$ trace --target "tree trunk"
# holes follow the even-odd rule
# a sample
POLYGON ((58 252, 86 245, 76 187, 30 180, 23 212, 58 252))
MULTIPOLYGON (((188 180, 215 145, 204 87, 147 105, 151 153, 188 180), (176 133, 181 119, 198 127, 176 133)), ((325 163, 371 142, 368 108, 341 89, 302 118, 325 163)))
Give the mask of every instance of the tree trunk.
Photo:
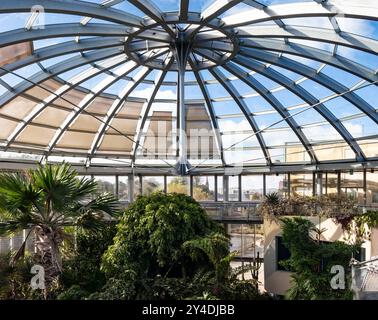
POLYGON ((43 266, 45 274, 45 288, 44 295, 46 300, 49 296, 49 292, 53 283, 57 280, 62 270, 60 253, 59 248, 63 241, 61 236, 59 232, 49 227, 42 226, 38 226, 35 230, 36 239, 37 255, 39 259, 40 264, 43 266))

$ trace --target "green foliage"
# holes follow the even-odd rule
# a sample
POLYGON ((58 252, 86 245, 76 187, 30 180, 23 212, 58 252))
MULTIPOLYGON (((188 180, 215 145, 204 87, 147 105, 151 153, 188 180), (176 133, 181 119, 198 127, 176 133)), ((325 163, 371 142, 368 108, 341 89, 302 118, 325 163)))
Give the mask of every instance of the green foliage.
POLYGON ((341 242, 336 242, 324 243, 312 238, 311 234, 314 230, 314 224, 306 219, 297 217, 293 218, 282 218, 283 226, 283 244, 290 250, 291 254, 290 258, 281 264, 294 272, 291 289, 287 293, 287 299, 303 299, 307 300, 322 299, 351 299, 351 293, 347 282, 345 290, 336 290, 332 289, 330 282, 334 274, 330 273, 332 266, 337 265, 343 266, 350 281, 350 270, 349 263, 352 255, 356 253, 359 248, 355 245, 351 245, 341 242))
POLYGON ((89 201, 97 187, 97 183, 93 180, 85 178, 78 178, 77 173, 67 163, 59 165, 50 165, 40 166, 36 169, 20 173, 0 173, 0 235, 9 234, 18 230, 27 229, 36 225, 49 227, 53 229, 69 226, 76 226, 88 228, 96 227, 105 214, 114 215, 118 214, 118 204, 114 196, 107 194, 100 195, 89 201))
POLYGON ((57 297, 58 300, 80 300, 84 297, 88 296, 89 294, 89 292, 85 290, 81 287, 78 285, 73 285, 68 289, 59 294, 57 297))
POLYGON ((12 258, 11 253, 0 255, 0 300, 13 300, 42 299, 43 297, 40 290, 33 291, 30 285, 30 283, 32 276, 30 272, 31 268, 35 263, 32 256, 28 255, 23 259, 14 264, 11 264, 12 258))
POLYGON ((118 226, 117 234, 114 239, 114 243, 105 253, 103 257, 103 269, 108 277, 107 283, 99 292, 91 295, 89 299, 181 299, 206 297, 210 299, 251 299, 260 298, 255 281, 243 281, 238 279, 239 273, 235 273, 229 265, 234 255, 229 253, 229 239, 222 227, 209 219, 199 204, 191 198, 182 194, 170 194, 156 193, 149 196, 138 197, 136 201, 128 207, 118 226))
POLYGON ((215 232, 224 232, 221 226, 210 220, 199 204, 191 198, 182 194, 171 194, 155 193, 149 196, 141 196, 128 207, 119 224, 117 234, 114 240, 114 245, 110 246, 103 258, 103 269, 108 276, 120 273, 126 270, 132 270, 144 277, 154 277, 159 274, 165 276, 182 276, 195 273, 199 267, 209 263, 205 261, 193 267, 192 259, 182 250, 182 246, 186 241, 205 236, 215 232))
MULTIPOLYGON (((67 227, 72 226, 80 228, 94 230, 102 227, 106 218, 118 216, 118 202, 113 195, 105 194, 92 197, 97 188, 97 183, 93 180, 79 177, 69 164, 64 163, 57 165, 42 165, 35 169, 26 172, 0 173, 0 235, 9 235, 16 231, 27 229, 34 233, 37 240, 37 255, 38 261, 45 269, 45 277, 46 283, 45 298, 49 298, 48 293, 56 282, 62 270, 61 260, 61 250, 65 241, 71 239, 72 235, 66 232, 67 227)), ((22 258, 24 254, 25 242, 15 256, 15 260, 22 258)))
POLYGON ((275 218, 281 216, 318 216, 331 217, 336 219, 340 218, 341 219, 345 216, 355 215, 358 211, 358 206, 356 200, 344 194, 340 195, 303 196, 295 194, 290 197, 281 197, 278 193, 274 192, 267 195, 259 208, 260 212, 267 218, 275 218))
POLYGON ((106 281, 105 275, 100 269, 102 255, 113 242, 113 239, 116 233, 116 226, 112 223, 102 227, 100 230, 95 231, 79 230, 76 237, 76 248, 74 256, 64 263, 63 273, 61 277, 61 282, 64 287, 69 288, 59 299, 74 299, 86 297, 91 293, 101 289, 105 285, 106 281))

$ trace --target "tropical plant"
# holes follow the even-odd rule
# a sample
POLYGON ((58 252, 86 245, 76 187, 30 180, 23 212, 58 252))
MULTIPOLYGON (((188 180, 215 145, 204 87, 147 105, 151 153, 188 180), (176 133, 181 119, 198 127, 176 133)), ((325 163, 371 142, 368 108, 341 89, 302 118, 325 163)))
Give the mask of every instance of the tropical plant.
POLYGON ((294 195, 290 197, 281 197, 278 193, 274 192, 267 195, 259 208, 260 211, 265 217, 274 219, 280 216, 285 216, 289 215, 298 216, 314 216, 331 217, 341 223, 346 218, 349 223, 351 217, 358 213, 358 206, 356 200, 344 194, 340 195, 330 195, 308 196, 294 195))
POLYGON ((285 267, 295 273, 292 276, 292 285, 285 296, 289 299, 302 299, 306 300, 325 299, 350 299, 352 296, 348 284, 350 284, 350 268, 349 264, 353 255, 357 253, 358 249, 358 245, 349 245, 340 241, 332 242, 323 242, 313 238, 312 234, 316 233, 314 224, 308 220, 298 217, 292 218, 282 218, 283 226, 283 242, 290 252, 290 258, 280 263, 285 267), (336 290, 331 287, 330 282, 334 274, 331 273, 331 268, 336 265, 343 266, 347 277, 346 282, 345 289, 336 290))
POLYGON ((21 260, 16 263, 11 264, 12 259, 12 255, 9 251, 8 253, 0 255, 0 300, 14 300, 39 299, 43 298, 39 291, 33 291, 30 285, 30 273, 31 267, 36 263, 31 255, 26 255, 25 259, 21 260))
MULTIPOLYGON (((77 174, 68 164, 52 165, 48 164, 26 172, 10 173, 0 173, 0 235, 9 235, 19 230, 28 229, 30 234, 35 233, 38 262, 45 268, 45 282, 46 286, 45 297, 47 296, 49 286, 55 281, 62 271, 61 253, 60 251, 63 241, 72 239, 72 235, 66 232, 66 227, 76 227, 88 229, 100 228, 104 224, 104 219, 113 217, 118 214, 118 203, 114 196, 107 194, 98 195, 94 197, 97 185, 95 181, 87 178, 78 178, 77 174)), ((25 250, 25 241, 14 257, 14 261, 22 257, 25 250)))
POLYGON ((183 249, 195 260, 203 258, 203 254, 210 260, 215 270, 215 277, 218 284, 222 283, 229 273, 231 268, 230 263, 235 254, 229 254, 229 246, 230 240, 226 235, 218 233, 211 233, 211 234, 188 241, 183 244, 183 249))
POLYGON ((100 269, 102 255, 113 242, 113 239, 116 233, 116 228, 115 223, 109 223, 108 225, 104 225, 100 230, 78 230, 76 237, 76 244, 73 256, 66 260, 63 266, 63 272, 61 276, 61 285, 68 289, 57 299, 72 299, 85 298, 91 293, 98 291, 105 285, 106 281, 105 275, 100 269))
MULTIPOLYGON (((165 277, 171 277, 184 276, 188 274, 194 274, 197 270, 196 266, 200 267, 200 262, 193 266, 193 261, 182 249, 182 244, 189 240, 208 235, 214 232, 225 233, 224 229, 217 223, 209 219, 203 208, 194 200, 190 197, 182 194, 166 194, 158 192, 148 196, 141 196, 127 208, 118 225, 117 234, 114 239, 114 244, 104 253, 102 268, 110 276, 119 274, 127 270, 133 270, 142 277, 153 278, 158 275, 165 277)), ((204 259, 201 266, 211 265, 208 259, 204 259)))

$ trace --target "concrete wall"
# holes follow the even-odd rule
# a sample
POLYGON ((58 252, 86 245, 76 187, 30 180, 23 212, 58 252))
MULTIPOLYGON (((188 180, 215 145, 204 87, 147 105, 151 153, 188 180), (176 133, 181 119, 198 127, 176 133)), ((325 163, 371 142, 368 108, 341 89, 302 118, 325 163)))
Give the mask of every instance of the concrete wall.
MULTIPOLYGON (((291 276, 292 272, 277 270, 276 236, 282 236, 282 229, 280 223, 276 220, 264 219, 264 226, 265 241, 264 248, 264 285, 267 292, 283 296, 290 287, 291 276)), ((327 241, 346 241, 348 240, 339 224, 335 224, 332 219, 321 218, 319 225, 319 217, 302 217, 314 223, 317 228, 321 229, 325 228, 326 230, 322 235, 322 240, 327 241)), ((366 259, 369 260, 373 256, 378 255, 378 229, 373 229, 371 237, 372 241, 366 241, 363 245, 366 251, 366 259)))

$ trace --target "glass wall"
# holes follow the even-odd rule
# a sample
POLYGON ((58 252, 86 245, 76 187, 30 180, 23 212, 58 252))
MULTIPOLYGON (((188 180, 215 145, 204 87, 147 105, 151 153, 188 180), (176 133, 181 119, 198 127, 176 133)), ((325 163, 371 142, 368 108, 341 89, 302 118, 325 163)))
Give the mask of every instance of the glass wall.
POLYGON ((194 176, 193 179, 193 198, 198 201, 214 201, 215 199, 215 181, 214 176, 194 176))
POLYGON ((143 194, 144 195, 149 195, 154 192, 160 191, 164 191, 164 177, 162 176, 143 176, 142 178, 143 188, 142 186, 143 194))
POLYGON ((366 184, 367 188, 366 197, 367 204, 371 204, 377 206, 378 206, 378 172, 372 172, 368 171, 366 174, 366 184))
POLYGON ((229 175, 228 180, 229 188, 228 186, 229 197, 228 201, 239 201, 239 176, 230 176, 229 175))
MULTIPOLYGON (((175 192, 190 195, 191 190, 190 181, 193 180, 192 190, 194 199, 198 201, 224 201, 224 176, 220 175, 215 175, 193 176, 191 180, 189 176, 182 177, 176 176, 154 176, 150 175, 144 176, 136 175, 134 178, 134 199, 142 192, 145 196, 157 191, 175 192)), ((321 186, 322 190, 322 194, 337 194, 339 189, 342 194, 346 194, 356 199, 361 204, 365 204, 364 175, 363 171, 343 171, 339 174, 334 172, 322 173, 321 186), (337 180, 340 174, 340 181, 337 180)), ((266 194, 277 192, 283 196, 288 196, 290 187, 290 195, 302 195, 311 196, 317 187, 313 182, 314 173, 295 173, 287 174, 284 173, 280 174, 265 174, 265 184, 266 194), (290 184, 287 178, 290 176, 290 184)), ((228 180, 228 201, 235 202, 240 200, 245 202, 252 201, 260 201, 264 199, 264 174, 247 174, 245 175, 227 176, 228 180)), ((94 178, 98 183, 98 193, 106 192, 116 194, 118 190, 118 196, 121 201, 129 201, 129 176, 103 175, 87 175, 78 177, 94 178), (116 183, 118 177, 118 187, 116 183)), ((378 204, 378 173, 368 169, 366 172, 366 204, 378 204)))
POLYGON ((242 177, 241 175, 242 183, 242 201, 251 201, 262 200, 263 198, 264 189, 263 184, 263 175, 243 175, 242 177))
POLYGON ((116 177, 114 176, 109 176, 94 176, 95 181, 98 183, 98 187, 97 192, 100 193, 107 193, 116 194, 116 177))
POLYGON ((133 186, 134 190, 134 199, 138 197, 140 194, 141 196, 141 177, 139 176, 134 176, 134 188, 133 186))
POLYGON ((223 176, 216 176, 217 182, 217 201, 224 201, 223 179, 223 176))
POLYGON ((311 173, 307 174, 290 174, 290 195, 293 196, 297 195, 302 196, 312 196, 313 194, 313 175, 314 174, 311 173))
POLYGON ((259 258, 263 258, 264 254, 264 240, 263 225, 241 224, 227 224, 228 233, 231 238, 231 251, 236 251, 236 257, 253 258, 259 254, 259 258))
POLYGON ((364 202, 363 178, 363 172, 354 172, 352 171, 348 173, 341 173, 340 186, 340 192, 349 196, 357 200, 359 204, 363 204, 364 202))
POLYGON ((338 193, 338 174, 336 173, 325 173, 322 178, 322 193, 326 195, 334 195, 338 193))
POLYGON ((188 195, 190 195, 190 181, 189 177, 175 177, 169 176, 171 177, 167 177, 167 192, 170 193, 180 193, 188 195))
POLYGON ((283 196, 288 196, 288 175, 286 174, 281 174, 277 175, 266 175, 266 193, 268 194, 274 192, 276 192, 283 196))
POLYGON ((128 201, 129 199, 128 180, 128 176, 119 176, 118 179, 118 194, 119 200, 124 201, 128 201))

